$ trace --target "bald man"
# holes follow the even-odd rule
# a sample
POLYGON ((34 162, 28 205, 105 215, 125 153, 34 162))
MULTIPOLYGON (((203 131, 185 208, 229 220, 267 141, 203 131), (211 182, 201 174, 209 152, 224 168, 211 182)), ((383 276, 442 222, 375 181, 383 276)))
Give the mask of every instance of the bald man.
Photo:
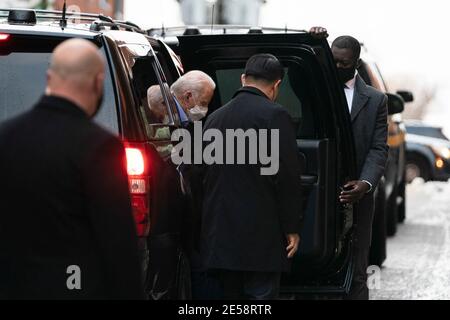
POLYGON ((1 125, 0 132, 0 299, 139 299, 143 297, 135 227, 130 206, 128 180, 124 164, 125 155, 121 141, 92 122, 92 117, 97 113, 102 100, 105 71, 104 61, 96 46, 87 40, 73 39, 62 43, 54 51, 48 72, 46 93, 32 110, 1 125))

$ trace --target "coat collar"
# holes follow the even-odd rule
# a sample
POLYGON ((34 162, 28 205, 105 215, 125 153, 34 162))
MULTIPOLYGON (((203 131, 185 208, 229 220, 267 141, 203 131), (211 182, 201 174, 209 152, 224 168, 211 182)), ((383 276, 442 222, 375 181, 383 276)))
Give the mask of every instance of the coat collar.
POLYGON ((249 93, 263 97, 267 99, 269 99, 265 93, 264 93, 260 90, 255 87, 247 86, 245 86, 238 90, 233 97, 234 98, 240 94, 246 92, 244 93, 249 93))
POLYGON ((53 96, 48 96, 44 95, 40 100, 37 105, 38 108, 44 108, 70 114, 82 118, 88 118, 88 115, 78 106, 74 103, 67 99, 61 97, 53 96))
POLYGON ((366 106, 369 99, 369 95, 367 86, 363 79, 358 74, 356 77, 355 85, 355 89, 353 102, 351 114, 351 120, 354 121, 359 114, 366 106))

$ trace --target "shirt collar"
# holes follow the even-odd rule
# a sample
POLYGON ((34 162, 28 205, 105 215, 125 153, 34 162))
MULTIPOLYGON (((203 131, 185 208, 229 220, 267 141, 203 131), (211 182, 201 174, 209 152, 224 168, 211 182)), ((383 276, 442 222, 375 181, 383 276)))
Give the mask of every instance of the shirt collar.
POLYGON ((355 71, 355 75, 352 79, 345 83, 346 89, 351 89, 352 91, 355 87, 356 81, 356 77, 358 73, 356 72, 355 71))
POLYGON ((262 92, 262 91, 255 87, 249 86, 244 86, 237 91, 233 97, 234 98, 241 93, 246 92, 246 93, 250 93, 261 96, 265 98, 269 99, 266 94, 262 92))
POLYGON ((174 100, 176 104, 178 112, 180 117, 180 121, 183 125, 187 123, 189 123, 189 119, 181 105, 175 95, 173 95, 174 100))

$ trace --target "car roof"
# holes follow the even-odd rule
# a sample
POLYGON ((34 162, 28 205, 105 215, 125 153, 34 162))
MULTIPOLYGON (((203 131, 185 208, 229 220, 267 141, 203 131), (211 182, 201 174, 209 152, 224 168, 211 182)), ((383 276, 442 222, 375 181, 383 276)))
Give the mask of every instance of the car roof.
POLYGON ((111 30, 115 30, 119 32, 130 31, 127 33, 138 33, 142 35, 147 33, 136 25, 130 22, 119 21, 99 14, 75 12, 66 12, 65 26, 61 26, 62 19, 63 15, 63 11, 23 9, 4 9, 0 8, 0 32, 6 32, 12 34, 24 34, 46 36, 76 37, 83 38, 94 38, 111 30), (30 23, 13 23, 8 21, 8 15, 14 12, 32 12, 34 16, 35 21, 30 23))
POLYGON ((147 29, 147 34, 157 39, 163 39, 165 43, 173 45, 178 43, 178 37, 195 35, 196 36, 224 36, 237 35, 260 34, 273 34, 304 33, 308 33, 307 31, 299 29, 280 28, 259 26, 257 27, 246 25, 216 24, 218 25, 200 25, 188 26, 190 25, 167 27, 147 29))
POLYGON ((425 145, 441 146, 450 147, 450 141, 444 139, 438 138, 419 135, 413 134, 407 134, 406 139, 407 143, 411 143, 425 145))
POLYGON ((162 37, 171 37, 185 35, 211 35, 242 34, 253 34, 276 33, 307 33, 307 31, 300 29, 279 28, 271 27, 263 27, 265 26, 256 27, 248 25, 230 25, 232 24, 222 25, 209 25, 187 26, 164 27, 160 28, 152 28, 147 31, 150 35, 154 35, 162 37))
POLYGON ((93 38, 99 34, 98 32, 93 32, 88 29, 82 25, 75 25, 69 24, 66 28, 62 29, 57 23, 49 24, 23 25, 13 25, 6 22, 8 21, 2 21, 0 24, 0 32, 6 32, 12 34, 27 34, 32 35, 51 36, 72 37, 89 38, 93 38))
POLYGON ((436 126, 429 124, 423 122, 419 120, 408 120, 404 122, 407 127, 409 127, 426 128, 442 130, 444 128, 437 126, 436 126))

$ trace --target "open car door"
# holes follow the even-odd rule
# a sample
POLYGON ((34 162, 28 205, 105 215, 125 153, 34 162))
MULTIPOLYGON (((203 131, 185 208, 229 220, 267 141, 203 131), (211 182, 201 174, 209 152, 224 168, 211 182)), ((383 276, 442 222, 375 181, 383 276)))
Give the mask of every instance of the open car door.
POLYGON ((280 34, 206 35, 180 36, 178 46, 173 48, 181 58, 185 71, 194 70, 201 70, 209 74, 215 81, 217 85, 215 96, 210 106, 210 113, 219 108, 231 100, 233 95, 241 86, 240 77, 244 70, 246 62, 252 55, 260 53, 270 53, 278 57, 285 67, 286 75, 282 85, 278 102, 287 109, 291 116, 297 133, 299 155, 303 161, 303 173, 300 178, 303 186, 303 198, 297 200, 302 202, 305 213, 304 226, 299 231, 302 240, 300 249, 294 260, 291 273, 283 278, 281 291, 287 294, 341 294, 348 291, 352 279, 351 246, 351 231, 354 224, 352 207, 342 207, 338 200, 340 189, 349 179, 354 178, 355 160, 350 118, 343 89, 340 85, 328 43, 324 41, 315 39, 306 33, 284 33, 280 34))

